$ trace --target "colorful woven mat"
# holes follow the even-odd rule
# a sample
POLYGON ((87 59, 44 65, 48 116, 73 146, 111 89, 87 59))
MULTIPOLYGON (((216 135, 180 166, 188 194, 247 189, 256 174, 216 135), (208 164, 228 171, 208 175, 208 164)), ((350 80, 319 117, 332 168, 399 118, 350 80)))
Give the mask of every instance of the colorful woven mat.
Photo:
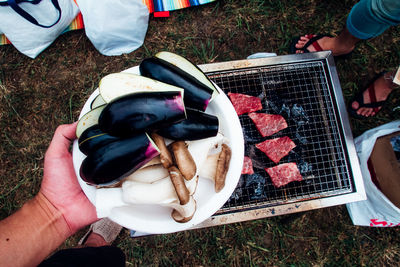
MULTIPOLYGON (((142 0, 144 4, 148 7, 150 13, 160 12, 167 11, 171 11, 189 7, 194 6, 210 3, 217 0, 142 0)), ((77 16, 69 26, 64 32, 73 30, 82 29, 84 28, 83 18, 80 12, 77 16)), ((0 34, 0 45, 11 44, 4 34, 0 34)))

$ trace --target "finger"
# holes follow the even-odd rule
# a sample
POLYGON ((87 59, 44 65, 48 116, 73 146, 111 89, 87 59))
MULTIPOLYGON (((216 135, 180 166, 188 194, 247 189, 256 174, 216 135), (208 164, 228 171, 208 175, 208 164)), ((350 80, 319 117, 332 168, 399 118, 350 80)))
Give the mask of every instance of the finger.
POLYGON ((72 124, 66 124, 58 126, 48 149, 47 153, 56 155, 64 152, 68 152, 69 148, 70 145, 73 140, 76 139, 76 130, 77 122, 76 122, 72 124))

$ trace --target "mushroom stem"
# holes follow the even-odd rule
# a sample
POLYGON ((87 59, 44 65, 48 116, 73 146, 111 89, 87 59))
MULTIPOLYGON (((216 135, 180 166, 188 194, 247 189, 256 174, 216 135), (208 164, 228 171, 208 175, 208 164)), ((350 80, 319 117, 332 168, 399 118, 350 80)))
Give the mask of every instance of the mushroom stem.
POLYGON ((160 150, 160 159, 163 166, 167 169, 171 166, 173 165, 173 158, 165 143, 165 142, 164 138, 159 135, 153 132, 151 136, 156 145, 160 150))
POLYGON ((174 220, 180 223, 184 223, 190 221, 194 215, 194 214, 196 210, 196 203, 195 199, 191 196, 190 197, 189 202, 184 205, 182 205, 171 203, 170 207, 174 208, 171 214, 171 215, 174 220))
POLYGON ((195 176, 197 171, 195 162, 193 158, 188 149, 188 147, 185 141, 176 141, 171 144, 171 148, 175 159, 176 164, 179 170, 182 174, 183 176, 186 180, 190 180, 195 176))
POLYGON ((227 173, 228 170, 231 157, 231 150, 226 144, 222 144, 222 150, 219 156, 217 166, 215 177, 215 190, 217 193, 221 191, 224 187, 227 173))
POLYGON ((188 189, 187 188, 183 177, 181 173, 177 167, 173 166, 168 169, 168 170, 173 185, 175 189, 181 205, 184 205, 188 203, 190 198, 190 194, 188 189))
POLYGON ((173 208, 171 215, 176 222, 188 222, 193 216, 196 209, 196 202, 192 196, 197 185, 197 178, 186 182, 182 179, 187 185, 188 194, 189 194, 187 202, 185 204, 181 204, 178 194, 169 176, 150 184, 131 181, 125 181, 122 186, 122 200, 129 204, 157 204, 163 206, 173 208))

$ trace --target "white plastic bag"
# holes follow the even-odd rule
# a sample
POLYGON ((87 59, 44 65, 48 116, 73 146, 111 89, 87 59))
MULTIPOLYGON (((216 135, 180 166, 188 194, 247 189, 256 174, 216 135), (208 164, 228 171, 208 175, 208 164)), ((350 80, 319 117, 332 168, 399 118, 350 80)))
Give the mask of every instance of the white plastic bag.
POLYGON ((363 177, 367 200, 346 204, 350 216, 354 225, 381 227, 385 227, 400 226, 400 209, 395 206, 375 185, 372 181, 370 173, 368 169, 367 162, 373 150, 377 138, 396 132, 400 130, 400 120, 388 123, 368 131, 355 139, 355 144, 360 163, 361 170, 363 177))
POLYGON ((143 4, 141 0, 76 0, 81 11, 84 22, 86 35, 101 54, 111 56, 120 55, 124 53, 129 53, 140 47, 143 43, 147 30, 148 25, 149 13, 147 6, 143 4))
POLYGON ((18 13, 10 6, 0 6, 0 32, 4 33, 16 49, 22 53, 32 58, 34 58, 54 41, 68 26, 78 14, 79 10, 75 3, 71 0, 59 0, 55 1, 45 0, 41 0, 38 4, 34 4, 27 2, 18 3, 17 6, 27 13, 38 22, 38 24, 51 27, 47 28, 36 25, 25 18, 18 13), (53 1, 58 3, 61 13, 54 7, 53 1))

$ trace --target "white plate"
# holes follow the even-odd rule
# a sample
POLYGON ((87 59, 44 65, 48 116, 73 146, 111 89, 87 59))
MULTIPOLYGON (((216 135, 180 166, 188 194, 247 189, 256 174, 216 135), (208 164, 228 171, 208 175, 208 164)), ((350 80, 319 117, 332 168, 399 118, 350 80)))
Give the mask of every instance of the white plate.
MULTIPOLYGON (((239 119, 230 101, 220 88, 218 88, 220 93, 209 105, 205 112, 218 116, 220 123, 220 132, 229 139, 232 155, 229 169, 227 175, 225 187, 219 193, 215 193, 213 184, 210 180, 200 177, 198 185, 194 197, 197 203, 197 209, 193 217, 189 222, 183 223, 177 223, 172 219, 170 208, 153 205, 134 205, 123 207, 113 209, 109 217, 110 219, 123 226, 130 229, 145 233, 154 234, 170 233, 185 230, 194 226, 202 222, 213 215, 216 211, 222 207, 229 198, 236 187, 240 177, 242 168, 244 153, 244 142, 243 135, 239 119)), ((79 174, 80 166, 85 156, 79 149, 77 139, 73 144, 73 158, 74 168, 80 185, 90 201, 95 205, 96 193, 96 188, 85 183, 81 178, 79 174)), ((80 118, 90 110, 90 104, 99 93, 97 88, 87 100, 81 111, 80 118)), ((124 71, 130 73, 139 74, 139 68, 137 66, 124 71)))

